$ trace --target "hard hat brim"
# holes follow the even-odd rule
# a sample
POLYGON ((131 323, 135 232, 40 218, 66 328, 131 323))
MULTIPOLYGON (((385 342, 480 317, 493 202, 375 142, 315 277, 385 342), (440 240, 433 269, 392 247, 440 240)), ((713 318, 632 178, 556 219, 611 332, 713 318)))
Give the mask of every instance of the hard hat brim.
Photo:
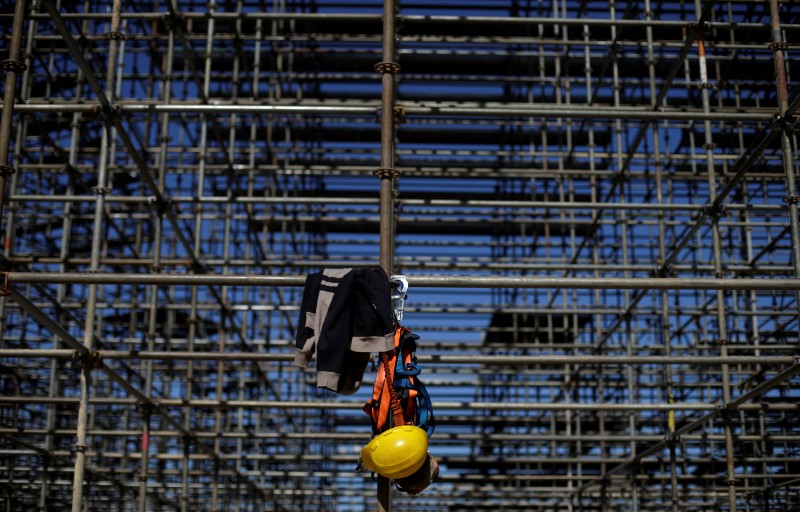
POLYGON ((428 437, 424 430, 415 426, 405 425, 395 427, 386 431, 372 439, 362 450, 361 455, 364 466, 374 472, 391 479, 401 479, 411 476, 420 469, 427 459, 428 437))

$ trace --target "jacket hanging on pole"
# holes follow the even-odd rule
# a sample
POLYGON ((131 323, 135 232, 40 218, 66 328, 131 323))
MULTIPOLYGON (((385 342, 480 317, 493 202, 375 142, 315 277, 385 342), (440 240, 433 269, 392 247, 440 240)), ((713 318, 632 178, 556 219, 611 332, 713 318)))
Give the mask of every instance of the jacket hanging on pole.
POLYGON ((306 368, 312 356, 316 357, 317 386, 344 394, 352 394, 358 389, 371 353, 388 351, 394 348, 394 335, 389 280, 385 272, 381 268, 325 269, 321 272, 309 274, 306 279, 295 342, 295 364, 306 368))

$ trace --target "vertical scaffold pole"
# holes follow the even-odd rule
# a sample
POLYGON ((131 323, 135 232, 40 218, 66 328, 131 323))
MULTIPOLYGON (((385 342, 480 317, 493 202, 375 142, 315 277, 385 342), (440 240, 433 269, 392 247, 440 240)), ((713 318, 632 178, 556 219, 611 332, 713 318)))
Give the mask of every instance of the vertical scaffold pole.
MULTIPOLYGON (((725 439, 726 477, 729 512, 737 512, 737 484, 735 469, 734 444, 732 418, 729 414, 723 414, 723 422, 725 439)), ((706 164, 709 193, 709 199, 713 205, 717 198, 717 187, 715 151, 711 121, 705 120, 703 124, 704 142, 703 147, 706 154, 706 164)), ((704 38, 704 27, 699 25, 697 33, 698 63, 703 112, 710 112, 710 97, 709 90, 714 87, 709 83, 704 38)), ((724 278, 723 264, 722 237, 720 230, 721 211, 711 211, 712 250, 715 279, 724 278)), ((718 341, 720 358, 728 357, 728 331, 724 290, 716 290, 716 312, 719 336, 718 341)), ((721 365, 723 408, 731 402, 731 377, 729 365, 721 365)), ((698 19, 702 19, 700 1, 695 2, 698 19)))
MULTIPOLYGON (((394 237, 394 181, 399 175, 399 171, 394 168, 395 145, 394 116, 395 92, 395 76, 400 70, 399 64, 395 62, 395 0, 384 0, 383 25, 383 46, 382 61, 375 65, 375 70, 382 74, 381 150, 381 166, 374 173, 380 180, 380 265, 389 276, 393 273, 394 237)), ((377 507, 378 512, 391 512, 391 483, 389 479, 378 476, 377 507)))
POLYGON ((14 174, 15 170, 8 162, 11 127, 14 110, 14 105, 16 93, 16 83, 18 74, 25 70, 25 64, 19 60, 26 3, 25 1, 17 1, 15 8, 8 57, 0 63, 0 67, 5 71, 5 86, 3 99, 2 112, 0 119, 0 218, 2 218, 6 184, 7 178, 14 174))
MULTIPOLYGON (((787 194, 785 198, 789 214, 789 219, 794 277, 800 277, 800 220, 798 220, 798 199, 796 181, 793 166, 792 146, 787 131, 786 125, 782 123, 782 129, 780 135, 784 169, 786 180, 787 194)), ((770 0, 771 43, 769 47, 774 53, 774 59, 777 96, 779 103, 779 115, 784 121, 789 105, 787 79, 785 60, 785 52, 788 47, 788 43, 784 41, 781 27, 778 4, 778 0, 770 0)), ((798 308, 800 308, 800 293, 796 293, 798 308)))
POLYGON ((394 120, 395 86, 395 76, 400 70, 400 65, 394 62, 395 52, 395 0, 385 0, 383 18, 383 61, 375 65, 375 69, 382 74, 381 148, 381 167, 373 173, 380 178, 380 264, 387 274, 393 273, 394 233, 394 218, 393 193, 394 179, 398 177, 399 171, 394 168, 395 145, 394 120))
MULTIPOLYGON (((100 255, 103 233, 105 194, 111 191, 107 188, 110 163, 109 159, 110 147, 115 136, 110 112, 104 112, 104 121, 101 136, 97 184, 94 190, 96 194, 90 258, 89 272, 97 272, 100 267, 100 255)), ((76 453, 73 480, 72 512, 80 512, 83 504, 83 487, 88 417, 89 384, 93 363, 93 359, 85 360, 80 375, 80 398, 76 430, 76 453)), ((119 31, 120 22, 121 0, 114 0, 112 10, 111 29, 106 35, 108 42, 108 67, 106 75, 105 96, 113 103, 113 97, 117 50, 117 41, 123 36, 119 31)), ((97 297, 97 285, 93 284, 88 287, 83 344, 91 353, 93 346, 97 297)), ((65 40, 71 38, 68 29, 64 23, 54 2, 48 0, 44 5, 65 40)))

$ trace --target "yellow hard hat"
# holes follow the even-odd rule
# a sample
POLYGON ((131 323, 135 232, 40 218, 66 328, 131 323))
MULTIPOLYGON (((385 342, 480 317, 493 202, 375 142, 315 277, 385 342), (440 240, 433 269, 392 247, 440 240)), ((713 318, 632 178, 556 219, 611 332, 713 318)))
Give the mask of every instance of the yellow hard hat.
POLYGON ((370 470, 387 478, 398 479, 407 477, 415 473, 423 464, 427 457, 428 440, 427 433, 417 426, 406 425, 395 427, 373 438, 362 450, 361 454, 363 465, 370 470))

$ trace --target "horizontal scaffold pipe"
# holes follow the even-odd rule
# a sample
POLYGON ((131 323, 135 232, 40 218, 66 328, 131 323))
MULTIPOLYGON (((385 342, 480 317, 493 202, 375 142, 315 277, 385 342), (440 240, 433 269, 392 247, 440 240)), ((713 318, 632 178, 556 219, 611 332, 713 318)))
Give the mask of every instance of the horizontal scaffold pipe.
MULTIPOLYGON (((706 209, 707 205, 687 203, 635 203, 631 202, 609 203, 578 201, 538 201, 447 199, 411 199, 399 197, 394 201, 401 206, 455 207, 540 209, 559 210, 586 210, 603 209, 645 211, 697 211, 706 209)), ((235 196, 228 197, 216 196, 170 196, 170 203, 217 204, 239 203, 244 204, 320 204, 320 197, 279 196, 269 197, 235 196)), ((9 197, 10 201, 30 203, 35 202, 90 202, 96 199, 96 195, 38 195, 16 194, 9 197)), ((787 206, 779 204, 740 204, 730 203, 725 205, 725 210, 746 211, 786 211, 787 206)), ((153 204, 157 202, 157 197, 148 195, 107 195, 104 201, 114 203, 153 204)), ((325 200, 326 205, 378 205, 378 199, 365 197, 332 197, 325 200)))
MULTIPOLYGON (((661 403, 598 403, 534 402, 477 402, 435 401, 435 408, 443 410, 540 411, 680 411, 720 411, 720 404, 695 402, 661 403)), ((272 401, 264 400, 164 399, 160 398, 156 400, 160 407, 191 407, 228 409, 235 408, 260 409, 298 409, 363 410, 364 402, 344 401, 323 402, 319 401, 272 401)), ((27 405, 78 405, 79 397, 9 396, 1 396, 0 404, 27 405)), ((735 409, 746 411, 800 411, 800 403, 787 402, 770 404, 746 403, 738 405, 735 409)), ((114 397, 91 397, 89 403, 95 405, 137 406, 141 402, 136 398, 114 397)))
MULTIPOLYGON (((549 117, 586 119, 621 119, 651 121, 665 120, 690 121, 768 122, 774 120, 776 113, 769 111, 760 112, 732 110, 712 111, 707 113, 697 110, 648 110, 631 107, 612 108, 594 105, 533 105, 524 103, 477 107, 467 106, 401 104, 406 117, 485 117, 508 118, 549 117)), ((250 104, 217 102, 212 104, 189 104, 129 103, 121 102, 115 105, 120 113, 146 112, 151 113, 198 114, 319 115, 357 115, 374 117, 381 105, 317 104, 250 104)), ((29 102, 15 107, 16 111, 22 113, 72 112, 95 113, 102 105, 98 102, 68 103, 37 103, 29 102)))
MULTIPOLYGON (((747 365, 778 366, 795 364, 798 360, 793 356, 624 356, 578 355, 505 356, 499 355, 418 355, 417 359, 420 363, 447 364, 522 365, 566 365, 570 364, 607 365, 662 365, 666 364, 683 365, 719 366, 724 365, 747 365)), ((252 361, 294 361, 294 354, 286 353, 203 352, 185 351, 122 351, 100 350, 95 353, 104 359, 177 360, 252 361)), ((66 349, 0 349, 0 358, 44 358, 67 359, 79 358, 77 351, 66 349)))
MULTIPOLYGON (((239 460, 244 459, 254 462, 287 463, 303 461, 323 461, 331 463, 330 471, 340 474, 354 472, 355 455, 346 453, 329 454, 301 453, 251 453, 243 455, 232 451, 223 455, 223 460, 239 460)), ((520 464, 545 464, 552 465, 618 463, 627 460, 621 456, 593 457, 567 456, 562 455, 554 458, 548 454, 514 456, 506 454, 501 456, 493 455, 485 455, 481 457, 482 461, 489 462, 520 464)), ((123 451, 99 450, 87 450, 87 456, 96 457, 101 456, 105 459, 140 458, 141 452, 130 449, 123 451)), ((789 457, 748 456, 738 459, 743 464, 749 465, 767 462, 773 464, 795 463, 796 459, 789 457)), ((444 465, 456 463, 462 465, 471 460, 471 456, 450 455, 437 453, 437 460, 444 465)), ((153 453, 151 457, 161 460, 180 460, 187 457, 177 449, 163 453, 153 453)), ((696 464, 711 464, 717 459, 713 456, 696 456, 691 459, 696 464)), ((664 464, 660 457, 653 456, 640 462, 644 465, 652 467, 664 464)), ((0 455, 9 455, 34 454, 33 450, 0 450, 0 455)), ((59 458, 63 457, 67 458, 75 453, 68 450, 61 449, 50 452, 51 456, 59 458)), ((187 456, 191 460, 208 460, 208 455, 200 453, 192 453, 187 456)), ((242 473, 253 476, 263 476, 270 473, 257 470, 242 473)), ((521 477, 525 479, 533 475, 514 475, 494 475, 506 479, 521 477)), ((565 475, 549 475, 543 478, 566 480, 570 479, 565 475)), ((687 475, 686 479, 690 481, 698 478, 713 479, 705 475, 687 475)), ((591 475, 583 475, 579 480, 587 480, 595 477, 591 475)), ((232 471, 220 469, 220 474, 231 475, 232 471)), ((472 478, 484 478, 488 475, 473 475, 472 478)), ((780 473, 779 478, 787 478, 786 474, 780 473)), ((362 442, 369 437, 364 435, 362 442)), ((614 478, 625 478, 621 475, 614 478)))
MULTIPOLYGON (((602 441, 612 443, 650 442, 663 440, 664 435, 642 434, 604 434, 571 435, 567 437, 562 434, 507 434, 494 432, 478 433, 446 432, 436 431, 436 443, 440 446, 454 446, 466 440, 473 441, 514 442, 543 442, 560 441, 569 443, 602 441)), ((365 435, 360 432, 283 432, 267 431, 255 432, 250 430, 244 431, 203 431, 195 430, 194 435, 198 438, 245 439, 258 440, 310 440, 362 441, 365 435)), ((0 435, 12 436, 23 433, 30 436, 43 436, 47 435, 66 436, 75 435, 76 428, 60 428, 52 430, 41 428, 20 428, 0 427, 0 435)), ((743 442, 755 442, 769 440, 773 442, 789 442, 800 441, 800 435, 749 434, 737 436, 737 440, 743 442)), ((133 437, 141 434, 141 430, 107 429, 97 427, 87 429, 87 435, 107 437, 133 437)), ((694 435, 684 435, 680 438, 685 441, 724 441, 724 435, 703 433, 694 435)), ((181 433, 174 430, 152 430, 148 433, 152 437, 182 437, 181 433)))
MULTIPOLYGON (((452 25, 469 25, 496 24, 500 25, 605 27, 609 26, 622 27, 646 27, 687 28, 692 25, 693 21, 646 19, 632 19, 545 17, 456 16, 448 15, 406 15, 400 14, 396 16, 399 26, 410 23, 428 23, 452 25)), ((204 20, 208 19, 237 21, 254 20, 264 20, 269 21, 290 20, 316 22, 369 22, 380 23, 383 17, 379 14, 337 13, 263 12, 210 12, 203 9, 194 11, 183 11, 179 13, 180 17, 187 20, 193 19, 204 20)), ((770 30, 770 23, 710 21, 705 24, 709 29, 735 29, 748 30, 757 29, 770 30)), ((120 12, 120 19, 151 20, 168 20, 173 17, 169 12, 120 12)), ((111 20, 111 13, 92 12, 90 13, 65 13, 61 15, 64 19, 83 20, 111 20)), ((25 17, 38 21, 50 19, 46 14, 33 13, 25 17)), ((800 30, 800 24, 788 24, 781 24, 781 29, 789 31, 800 30)), ((0 20, 11 17, 8 15, 0 15, 0 20)))
MULTIPOLYGON (((476 258, 471 261, 454 261, 450 258, 428 258, 398 257, 398 267, 405 271, 424 269, 429 272, 433 270, 473 269, 498 271, 505 270, 555 272, 569 270, 575 272, 625 272, 651 273, 654 266, 645 264, 577 264, 510 262, 505 259, 476 258)), ((225 260, 217 258, 207 258, 205 263, 211 267, 217 266, 267 268, 276 267, 311 268, 347 268, 375 265, 375 259, 368 256, 336 260, 308 259, 296 258, 274 258, 269 260, 239 259, 225 260)), ((72 257, 64 259, 57 256, 24 255, 7 258, 12 265, 55 265, 64 264, 74 266, 89 265, 89 257, 72 257)), ((729 273, 751 276, 757 271, 758 275, 779 274, 792 275, 793 268, 788 265, 755 266, 742 264, 730 264, 725 268, 729 273)), ((152 266, 152 258, 101 257, 99 264, 109 266, 152 266)), ((678 275, 688 273, 695 275, 709 274, 714 271, 712 265, 674 264, 671 269, 678 275)), ((191 260, 184 258, 162 258, 160 264, 164 267, 191 267, 191 260)), ((464 306, 455 305, 455 310, 461 308, 463 312, 495 313, 496 306, 468 305, 469 311, 463 310, 464 306), (477 311, 476 307, 485 307, 485 311, 477 311)), ((617 314, 623 310, 606 308, 582 308, 578 313, 617 314)), ((248 303, 230 306, 250 310, 263 310, 272 306, 248 303)), ((407 309, 415 311, 436 312, 430 307, 418 307, 406 305, 407 309)), ((547 308, 525 308, 522 312, 552 312, 547 308)), ((738 316, 758 314, 752 312, 738 311, 738 316)), ((83 307, 83 305, 65 301, 71 307, 83 307)), ((682 310, 686 314, 698 311, 687 308, 682 310)), ((352 241, 352 244, 367 244, 370 242, 352 241)), ((440 309, 448 305, 437 305, 440 309)), ((486 247, 495 245, 487 242, 486 247)), ((413 245, 406 242, 399 245, 413 245)), ((559 313, 565 313, 563 307, 559 313)), ((116 305, 124 303, 116 301, 116 305)))
MULTIPOLYGON (((642 434, 608 434, 604 435, 594 434, 565 436, 561 434, 507 434, 494 432, 478 433, 448 432, 436 431, 436 443, 441 446, 454 445, 466 440, 475 441, 486 440, 498 442, 549 442, 553 441, 574 442, 599 442, 620 443, 658 441, 663 440, 664 435, 642 434)), ((254 432, 250 430, 244 431, 203 431, 195 430, 194 435, 198 438, 248 439, 255 440, 264 439, 297 440, 301 439, 312 440, 362 441, 365 435, 360 432, 282 432, 268 431, 254 432)), ((75 434, 76 428, 62 428, 51 430, 44 428, 20 428, 0 427, 0 435, 11 436, 22 433, 32 436, 54 435, 59 436, 70 436, 75 434)), ((737 440, 744 442, 753 442, 769 440, 775 442, 790 442, 800 440, 800 435, 746 434, 737 436, 737 440)), ((97 427, 87 429, 87 435, 109 437, 137 436, 141 434, 141 430, 107 429, 97 427)), ((682 441, 723 441, 724 435, 703 433, 694 435, 690 434, 681 436, 682 441)), ((181 433, 174 430, 150 430, 150 437, 182 437, 181 433)))
MULTIPOLYGON (((762 279, 744 278, 740 279, 710 278, 627 278, 623 277, 601 278, 575 277, 509 277, 455 276, 407 276, 409 286, 425 288, 519 288, 542 289, 551 288, 574 289, 612 289, 709 290, 800 291, 800 279, 762 279)), ((304 286, 306 276, 244 275, 102 273, 8 272, 0 274, 8 284, 71 284, 208 286, 304 286)))
MULTIPOLYGON (((543 178, 552 179, 556 176, 579 178, 597 177, 597 172, 586 169, 565 168, 555 171, 538 167, 507 167, 495 162, 462 160, 458 165, 441 166, 441 162, 426 161, 424 165, 408 164, 401 167, 402 176, 453 177, 467 176, 476 180, 503 178, 543 178)), ((280 175, 296 175, 313 176, 335 174, 344 176, 369 174, 374 170, 374 166, 358 165, 355 161, 341 165, 326 165, 319 159, 307 165, 278 165, 267 163, 260 163, 252 165, 237 164, 236 169, 241 172, 276 173, 280 175)), ((64 171, 64 164, 59 162, 51 163, 19 163, 19 169, 60 173, 64 171)), ((758 173, 743 177, 744 180, 761 182, 766 179, 781 179, 785 177, 781 172, 771 172, 768 167, 761 167, 758 173)), ((670 173, 670 178, 673 182, 682 181, 704 181, 704 175, 678 169, 670 173)), ((626 175, 632 180, 649 179, 650 174, 645 170, 632 169, 626 175)), ((410 150, 398 149, 398 155, 434 155, 434 150, 410 150)), ((83 174, 92 174, 96 171, 92 165, 78 164, 71 167, 75 172, 83 174)), ((227 165, 207 163, 206 168, 210 173, 228 173, 227 165)), ((185 163, 175 168, 175 172, 196 172, 197 164, 185 163)), ((669 158, 674 162, 691 160, 693 156, 684 154, 670 154, 669 158)), ((458 155, 474 155, 489 154, 488 150, 458 150, 458 155)), ((594 155, 597 159, 608 159, 614 154, 596 148, 594 155)), ((780 161, 773 154, 761 155, 761 161, 767 164, 780 161)), ((714 157, 721 160, 734 161, 738 160, 739 156, 719 154, 714 157)), ((133 165, 120 164, 115 169, 136 172, 137 167, 133 165)), ((512 155, 513 151, 491 151, 494 156, 512 155)), ((550 152, 553 157, 567 158, 567 152, 550 152)), ((456 155, 454 150, 437 150, 437 154, 456 155)), ((636 158, 644 158, 650 156, 643 153, 637 153, 636 158)), ((576 156, 587 156, 588 152, 575 152, 576 156)), ((371 154, 368 149, 361 154, 371 154)))

